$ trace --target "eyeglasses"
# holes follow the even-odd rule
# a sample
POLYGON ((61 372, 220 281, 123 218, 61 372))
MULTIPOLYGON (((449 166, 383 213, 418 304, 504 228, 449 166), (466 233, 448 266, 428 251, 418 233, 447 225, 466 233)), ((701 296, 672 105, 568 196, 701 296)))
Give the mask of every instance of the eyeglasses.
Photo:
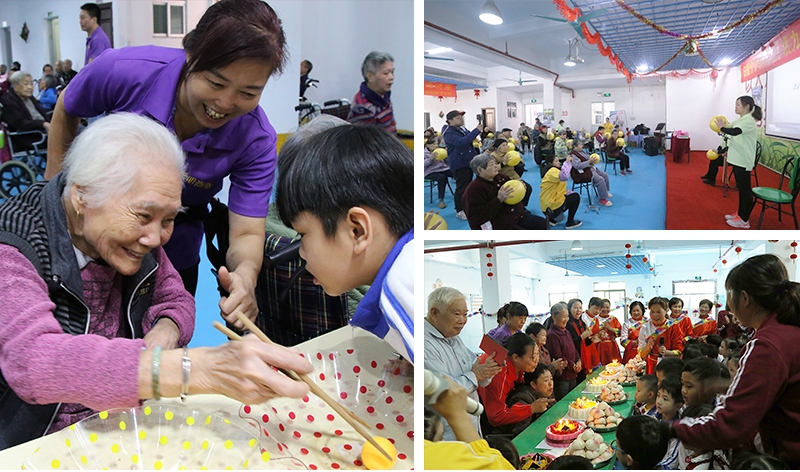
POLYGON ((623 454, 627 454, 617 445, 617 441, 615 438, 611 443, 611 447, 616 451, 614 452, 618 451, 623 454))

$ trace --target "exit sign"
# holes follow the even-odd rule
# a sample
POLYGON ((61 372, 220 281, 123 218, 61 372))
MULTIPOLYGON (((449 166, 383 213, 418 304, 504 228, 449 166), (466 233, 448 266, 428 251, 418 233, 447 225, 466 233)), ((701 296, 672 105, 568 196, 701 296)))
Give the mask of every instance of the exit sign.
POLYGON ((611 97, 611 93, 604 93, 603 96, 606 97, 611 97))
POLYGON ((531 103, 536 103, 537 101, 537 99, 531 99, 531 103))

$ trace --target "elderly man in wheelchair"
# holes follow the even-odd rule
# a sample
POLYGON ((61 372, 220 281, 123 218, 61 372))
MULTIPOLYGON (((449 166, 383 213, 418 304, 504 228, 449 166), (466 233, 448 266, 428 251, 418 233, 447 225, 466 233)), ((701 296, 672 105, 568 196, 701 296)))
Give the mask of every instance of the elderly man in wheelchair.
POLYGON ((12 88, 0 98, 0 117, 5 134, 0 148, 7 147, 6 159, 12 159, 0 166, 0 195, 5 198, 21 193, 31 184, 42 177, 45 168, 47 147, 46 143, 51 113, 46 111, 33 96, 34 79, 29 72, 17 71, 10 78, 12 88))

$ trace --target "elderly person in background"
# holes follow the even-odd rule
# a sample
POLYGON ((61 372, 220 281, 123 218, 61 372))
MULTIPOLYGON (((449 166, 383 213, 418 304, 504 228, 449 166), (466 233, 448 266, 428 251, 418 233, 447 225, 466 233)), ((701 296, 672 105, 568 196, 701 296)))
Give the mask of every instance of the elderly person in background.
POLYGON ((69 59, 65 59, 63 64, 64 70, 61 79, 64 83, 65 86, 68 85, 71 80, 77 75, 77 71, 73 70, 72 65, 72 61, 69 59))
POLYGON ((47 74, 40 81, 40 94, 39 101, 42 107, 43 108, 48 111, 52 111, 57 100, 57 92, 56 88, 58 84, 56 77, 51 74, 47 74))
MULTIPOLYGON (((34 80, 30 73, 23 71, 17 71, 10 77, 12 88, 0 98, 3 108, 3 120, 8 126, 10 131, 40 131, 45 134, 49 131, 50 125, 47 112, 33 95, 34 87, 34 80)), ((34 135, 13 136, 12 143, 15 151, 27 150, 32 148, 32 143, 39 141, 42 137, 34 133, 34 135)))
POLYGON ((515 190, 503 186, 510 178, 504 174, 500 174, 497 162, 490 154, 480 154, 472 159, 470 165, 477 178, 470 182, 464 193, 463 200, 464 209, 471 229, 493 229, 497 230, 520 229, 549 229, 546 220, 540 217, 532 215, 520 201, 512 206, 503 202, 514 194, 515 190))
POLYGON ((312 366, 295 351, 261 342, 251 336, 213 348, 186 349, 194 328, 194 301, 160 247, 170 238, 175 217, 181 209, 181 193, 185 161, 180 144, 169 131, 148 118, 125 114, 117 114, 98 120, 76 139, 66 158, 64 171, 48 182, 38 182, 0 207, 0 294, 0 362, 2 402, 0 406, 0 450, 61 429, 102 409, 135 407, 144 399, 204 393, 224 394, 246 403, 261 403, 278 394, 301 397, 309 388, 278 373, 272 366, 308 373, 312 366))
MULTIPOLYGON (((459 336, 467 321, 467 302, 464 294, 452 287, 439 287, 428 296, 428 313, 425 319, 424 328, 425 369, 451 377, 455 382, 467 389, 470 398, 479 401, 476 388, 488 386, 493 376, 501 370, 500 366, 493 360, 493 356, 482 363, 478 362, 474 353, 468 349, 459 336)), ((443 419, 444 429, 444 440, 451 441, 457 439, 451 427, 443 419)), ((478 416, 470 416, 472 422, 479 435, 481 430, 478 416)))
POLYGON ((355 96, 347 120, 352 123, 360 122, 382 126, 391 133, 396 133, 397 129, 393 113, 391 98, 391 89, 394 79, 394 59, 389 53, 371 51, 364 60, 361 69, 364 80, 360 86, 359 92, 355 96))

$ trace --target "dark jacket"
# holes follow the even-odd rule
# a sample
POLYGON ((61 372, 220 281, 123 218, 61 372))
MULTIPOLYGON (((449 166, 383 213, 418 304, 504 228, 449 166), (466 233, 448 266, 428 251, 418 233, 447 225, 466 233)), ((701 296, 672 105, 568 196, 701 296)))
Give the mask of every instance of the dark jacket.
POLYGON ((559 377, 554 380, 567 381, 577 378, 577 374, 572 367, 580 360, 580 352, 576 352, 573 340, 569 332, 565 329, 560 329, 554 325, 548 332, 546 346, 552 357, 557 359, 560 358, 568 362, 567 364, 559 377))
POLYGON ((446 126, 443 133, 443 137, 446 145, 446 148, 451 170, 455 170, 468 167, 473 157, 478 154, 478 149, 474 148, 473 143, 474 139, 481 133, 477 128, 469 132, 465 128, 461 127, 446 126))
MULTIPOLYGON (((44 109, 36 98, 32 97, 30 99, 39 113, 46 119, 42 120, 34 120, 31 115, 23 100, 12 88, 0 97, 0 103, 2 103, 2 121, 8 125, 9 131, 37 131, 46 132, 44 123, 50 121, 47 117, 47 110, 44 109)), ((32 143, 40 140, 41 136, 37 134, 12 137, 12 144, 15 152, 32 149, 32 143)))
POLYGON ((591 182, 593 175, 593 170, 588 156, 584 153, 574 149, 569 153, 578 160, 573 160, 573 165, 570 174, 574 183, 582 183, 591 182))
MULTIPOLYGON (((83 299, 83 285, 71 238, 68 231, 65 211, 61 203, 61 195, 66 183, 64 175, 59 173, 52 181, 35 183, 20 195, 4 202, 0 207, 0 243, 14 246, 31 261, 47 285, 50 298, 56 306, 53 314, 65 333, 76 335, 84 334, 88 330, 89 310, 83 299)), ((37 405, 24 402, 11 390, 0 372, 0 450, 43 436, 56 416, 60 404, 37 405)), ((144 257, 140 270, 136 274, 122 278, 122 307, 128 307, 124 314, 128 323, 122 323, 125 338, 143 338, 142 320, 150 307, 158 264, 151 253, 144 257)))
MULTIPOLYGON (((518 404, 530 405, 541 397, 535 393, 528 383, 518 383, 509 393, 506 402, 509 407, 518 404)), ((512 434, 516 436, 528 427, 532 422, 537 420, 544 413, 533 413, 530 417, 520 422, 509 425, 503 425, 492 431, 500 434, 512 434)))
POLYGON ((520 229, 518 223, 521 217, 528 211, 521 202, 514 205, 508 205, 497 198, 498 191, 503 184, 511 179, 503 174, 498 174, 493 181, 488 181, 480 177, 473 179, 467 187, 462 198, 462 203, 471 229, 476 230, 481 229, 481 225, 490 220, 493 230, 505 230, 520 229))

